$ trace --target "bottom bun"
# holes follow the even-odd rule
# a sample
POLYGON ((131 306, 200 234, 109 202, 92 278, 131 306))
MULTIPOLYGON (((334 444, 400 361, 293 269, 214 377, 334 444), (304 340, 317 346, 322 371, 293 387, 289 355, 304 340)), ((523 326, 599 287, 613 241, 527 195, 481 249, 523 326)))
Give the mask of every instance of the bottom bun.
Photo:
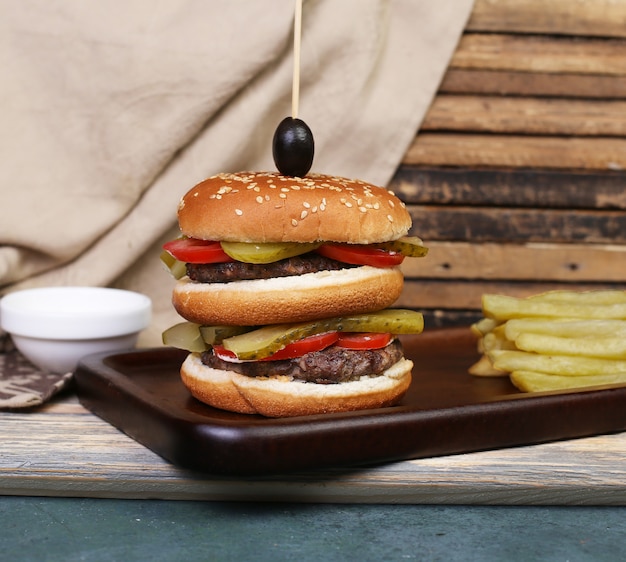
POLYGON ((181 367, 182 381, 196 399, 216 408, 246 414, 259 414, 269 417, 286 417, 349 411, 384 407, 394 405, 404 396, 411 382, 412 361, 403 358, 388 369, 379 376, 363 377, 359 380, 336 384, 322 384, 294 381, 284 376, 268 377, 250 377, 234 372, 210 368, 202 363, 199 354, 192 353, 188 356, 181 367))

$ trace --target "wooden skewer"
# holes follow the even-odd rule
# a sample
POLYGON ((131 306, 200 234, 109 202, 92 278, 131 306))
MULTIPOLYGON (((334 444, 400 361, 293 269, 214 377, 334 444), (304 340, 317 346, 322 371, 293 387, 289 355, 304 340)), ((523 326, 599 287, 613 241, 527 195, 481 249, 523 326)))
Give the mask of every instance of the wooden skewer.
POLYGON ((300 71, 300 56, 301 34, 302 10, 302 0, 296 0, 295 5, 294 28, 294 51, 293 55, 294 59, 293 74, 292 97, 292 118, 295 119, 298 117, 299 105, 299 93, 300 71))

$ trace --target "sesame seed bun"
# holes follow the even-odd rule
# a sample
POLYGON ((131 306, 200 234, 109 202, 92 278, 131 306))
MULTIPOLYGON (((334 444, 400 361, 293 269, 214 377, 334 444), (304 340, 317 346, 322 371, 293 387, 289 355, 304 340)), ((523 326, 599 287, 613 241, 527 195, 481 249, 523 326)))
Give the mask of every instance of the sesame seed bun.
POLYGON ((269 417, 285 417, 349 411, 385 407, 395 404, 404 396, 411 382, 411 372, 413 364, 410 360, 402 359, 378 376, 360 378, 360 380, 335 384, 319 384, 294 381, 284 376, 266 377, 248 377, 235 372, 210 368, 203 364, 198 354, 190 354, 181 367, 182 381, 195 398, 214 407, 230 411, 248 414, 259 414, 269 417))
POLYGON ((174 287, 172 300, 174 307, 182 317, 192 322, 205 325, 217 324, 230 325, 258 325, 309 321, 324 318, 375 311, 388 307, 399 297, 403 287, 403 275, 398 267, 380 268, 363 266, 335 271, 323 271, 296 276, 251 280, 236 281, 228 283, 194 283, 184 276, 174 287))
POLYGON ((411 218, 402 201, 386 189, 361 181, 325 175, 309 174, 304 178, 285 176, 270 172, 246 172, 235 174, 220 174, 207 179, 196 185, 181 199, 178 210, 179 225, 183 234, 193 238, 209 240, 248 242, 315 242, 322 241, 367 244, 395 240, 407 234, 411 225, 411 218))

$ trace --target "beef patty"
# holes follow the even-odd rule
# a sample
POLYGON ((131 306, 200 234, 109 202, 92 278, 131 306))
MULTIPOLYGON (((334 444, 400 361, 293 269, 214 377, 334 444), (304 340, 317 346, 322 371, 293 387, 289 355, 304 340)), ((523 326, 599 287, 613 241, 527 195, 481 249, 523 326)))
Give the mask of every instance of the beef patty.
POLYGON ((239 280, 263 279, 299 275, 325 270, 338 270, 355 266, 327 258, 314 252, 304 254, 267 264, 255 264, 239 262, 232 262, 209 264, 197 264, 187 263, 187 275, 193 281, 207 283, 222 283, 239 280))
POLYGON ((297 380, 321 384, 329 384, 346 382, 357 379, 364 375, 379 375, 401 359, 403 355, 402 345, 398 340, 394 340, 384 348, 369 350, 350 350, 333 345, 323 350, 308 353, 298 358, 274 361, 257 361, 237 363, 224 361, 216 357, 211 350, 202 354, 202 362, 212 368, 233 371, 248 376, 260 376, 283 375, 292 377, 297 380))

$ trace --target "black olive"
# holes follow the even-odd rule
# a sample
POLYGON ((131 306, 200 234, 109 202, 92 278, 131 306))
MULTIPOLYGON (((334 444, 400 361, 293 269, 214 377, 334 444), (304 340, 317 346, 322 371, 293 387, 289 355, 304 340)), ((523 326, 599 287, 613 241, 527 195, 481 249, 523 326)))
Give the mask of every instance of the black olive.
POLYGON ((312 132, 305 122, 297 118, 287 117, 278 125, 273 138, 273 156, 276 167, 281 174, 285 175, 301 177, 305 176, 312 166, 314 154, 314 141, 312 132))

